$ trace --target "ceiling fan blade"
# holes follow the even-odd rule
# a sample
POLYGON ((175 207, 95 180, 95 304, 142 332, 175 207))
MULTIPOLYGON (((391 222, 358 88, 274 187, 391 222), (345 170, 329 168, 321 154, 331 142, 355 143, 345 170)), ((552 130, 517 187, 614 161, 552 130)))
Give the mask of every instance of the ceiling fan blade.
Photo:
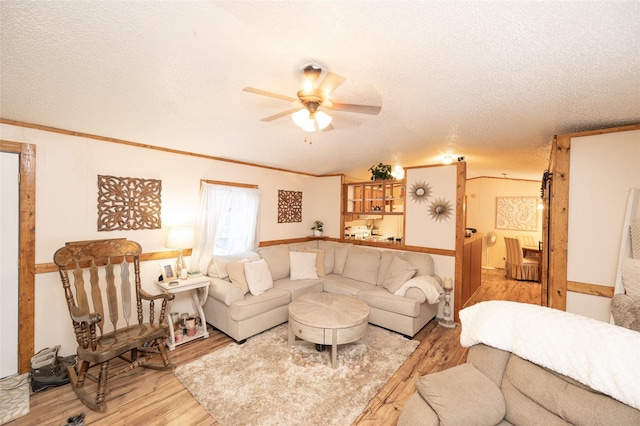
POLYGON ((329 71, 324 78, 317 88, 324 91, 326 94, 330 94, 335 90, 346 80, 343 76, 330 72, 329 71))
POLYGON ((260 89, 249 87, 244 87, 243 91, 260 95, 274 98, 290 102, 297 101, 297 98, 296 98, 271 92, 260 89))
POLYGON ((298 107, 287 110, 281 112, 261 119, 260 121, 267 122, 269 122, 277 119, 291 114, 301 109, 298 107))
POLYGON ((381 111, 381 107, 379 106, 351 104, 340 103, 336 102, 332 102, 332 105, 328 106, 327 104, 327 108, 340 111, 365 114, 373 115, 377 115, 381 111))

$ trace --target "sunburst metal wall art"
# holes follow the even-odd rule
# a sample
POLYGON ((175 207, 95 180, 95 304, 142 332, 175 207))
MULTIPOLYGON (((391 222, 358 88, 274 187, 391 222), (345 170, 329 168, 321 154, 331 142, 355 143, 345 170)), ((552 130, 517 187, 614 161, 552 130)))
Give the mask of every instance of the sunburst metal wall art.
POLYGON ((432 219, 438 222, 445 221, 449 219, 453 213, 453 208, 449 201, 448 201, 443 198, 437 198, 429 204, 428 212, 432 219))
POLYGON ((432 190, 429 184, 428 184, 423 181, 416 181, 410 188, 409 194, 413 202, 418 203, 427 202, 428 198, 431 196, 432 190))

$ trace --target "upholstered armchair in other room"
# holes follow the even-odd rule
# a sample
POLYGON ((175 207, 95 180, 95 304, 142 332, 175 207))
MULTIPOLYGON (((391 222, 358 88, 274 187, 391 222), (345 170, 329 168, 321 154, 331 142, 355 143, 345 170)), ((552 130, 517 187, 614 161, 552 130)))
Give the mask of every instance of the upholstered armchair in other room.
POLYGON ((515 238, 504 237, 507 255, 505 265, 506 277, 524 281, 539 281, 539 264, 538 260, 524 258, 520 242, 515 238))

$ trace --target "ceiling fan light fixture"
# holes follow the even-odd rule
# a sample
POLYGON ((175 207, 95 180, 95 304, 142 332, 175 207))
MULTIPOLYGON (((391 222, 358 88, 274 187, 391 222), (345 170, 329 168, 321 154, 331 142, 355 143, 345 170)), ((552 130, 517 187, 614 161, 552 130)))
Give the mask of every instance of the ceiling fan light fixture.
POLYGON ((324 129, 331 123, 332 119, 332 117, 322 111, 317 111, 315 114, 315 118, 318 124, 319 129, 324 129))
POLYGON ((316 124, 314 120, 312 119, 308 119, 302 128, 305 131, 311 133, 316 131, 316 124))
POLYGON ((309 121, 309 111, 305 108, 303 108, 291 114, 291 116, 293 121, 298 127, 304 128, 305 124, 309 121))

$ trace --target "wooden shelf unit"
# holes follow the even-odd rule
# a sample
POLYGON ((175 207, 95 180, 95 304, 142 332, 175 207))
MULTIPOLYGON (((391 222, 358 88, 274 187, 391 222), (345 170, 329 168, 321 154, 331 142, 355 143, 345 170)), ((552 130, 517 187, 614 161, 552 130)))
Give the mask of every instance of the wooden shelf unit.
POLYGON ((373 181, 350 183, 343 184, 344 215, 352 218, 356 215, 404 215, 405 193, 405 184, 404 180, 383 180, 381 181, 373 181))

